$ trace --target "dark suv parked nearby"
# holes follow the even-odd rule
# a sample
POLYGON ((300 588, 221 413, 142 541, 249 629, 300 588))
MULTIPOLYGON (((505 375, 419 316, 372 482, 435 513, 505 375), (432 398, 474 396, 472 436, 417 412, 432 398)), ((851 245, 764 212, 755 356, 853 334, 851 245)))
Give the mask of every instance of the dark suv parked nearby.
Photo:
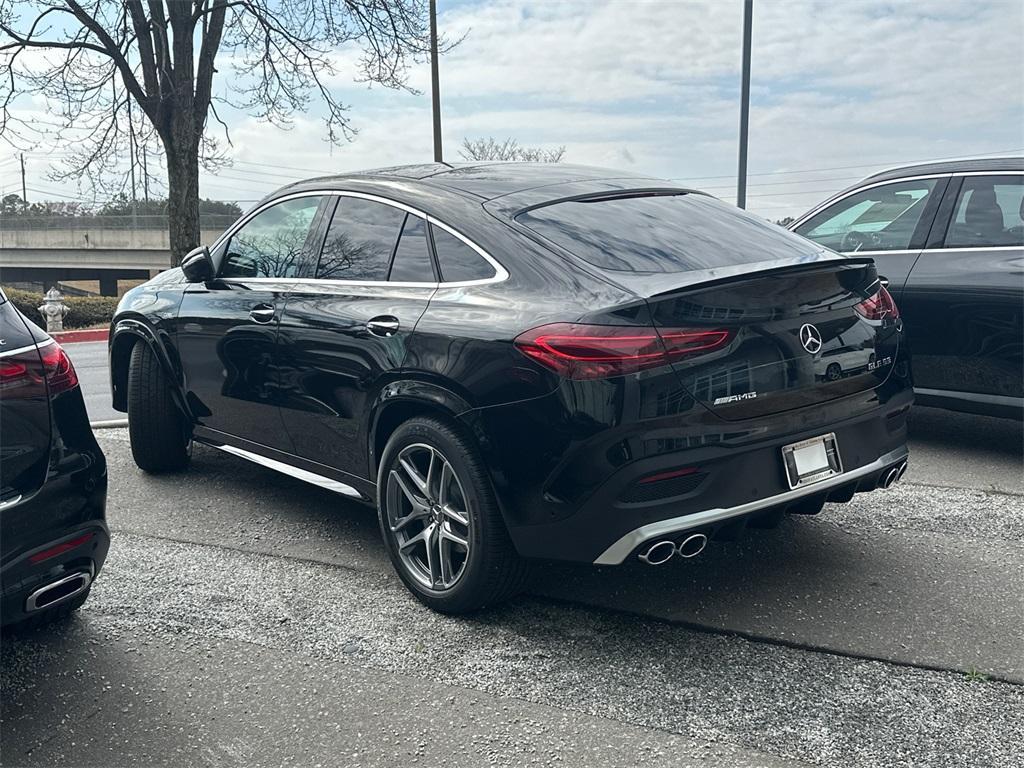
POLYGON ((83 604, 104 562, 110 542, 105 519, 106 461, 91 431, 77 375, 64 350, 35 325, 25 319, 0 290, 0 596, 0 625, 36 624, 68 613, 83 604))
POLYGON ((913 399, 899 313, 870 260, 841 257, 706 195, 661 181, 583 167, 504 164, 456 167, 436 164, 317 179, 287 187, 260 203, 211 246, 125 296, 114 319, 110 354, 114 407, 128 412, 133 453, 140 468, 153 472, 182 469, 192 439, 377 506, 383 539, 400 577, 418 598, 440 611, 464 612, 510 595, 522 584, 525 558, 560 559, 614 565, 634 555, 651 564, 696 555, 714 533, 736 534, 749 522, 770 526, 786 511, 807 513, 899 479, 906 467, 906 415, 913 399), (851 349, 840 375, 829 375, 821 354, 838 339, 851 349))
POLYGON ((873 258, 900 307, 914 358, 913 369, 915 392, 921 404, 1020 419, 1024 416, 1024 162, 1024 157, 965 160, 909 166, 876 173, 821 204, 789 226, 794 231, 836 251, 873 258))

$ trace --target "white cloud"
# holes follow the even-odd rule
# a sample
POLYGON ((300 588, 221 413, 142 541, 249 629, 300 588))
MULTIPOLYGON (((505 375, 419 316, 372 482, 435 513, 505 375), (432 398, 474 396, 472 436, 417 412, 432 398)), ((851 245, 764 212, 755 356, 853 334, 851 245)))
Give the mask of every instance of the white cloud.
MULTIPOLYGON (((1024 7, 1017 0, 968 3, 788 0, 755 3, 749 199, 752 209, 774 216, 797 213, 876 166, 935 157, 1024 148, 1024 67, 1019 52, 1024 33, 1024 7), (813 174, 762 177, 763 173, 808 168, 832 169, 813 174)), ((611 166, 687 180, 731 201, 735 183, 741 15, 739 2, 530 2, 523 0, 467 2, 448 7, 441 1, 440 27, 453 38, 468 32, 465 41, 440 61, 445 156, 456 160, 462 137, 512 136, 525 145, 567 146, 567 161, 611 166)), ((428 160, 431 156, 428 65, 411 72, 410 84, 422 94, 397 93, 352 82, 357 51, 338 51, 339 76, 331 81, 359 132, 354 142, 339 148, 328 147, 316 113, 300 116, 288 132, 240 115, 229 116, 237 165, 215 178, 205 174, 202 193, 222 197, 255 198, 285 182, 311 173, 248 164, 259 163, 331 172, 428 160)))

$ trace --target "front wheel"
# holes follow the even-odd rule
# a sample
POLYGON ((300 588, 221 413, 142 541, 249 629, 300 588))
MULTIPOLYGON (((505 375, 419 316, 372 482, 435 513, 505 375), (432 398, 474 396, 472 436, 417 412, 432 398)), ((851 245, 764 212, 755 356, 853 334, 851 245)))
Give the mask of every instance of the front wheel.
POLYGON ((378 514, 380 527, 390 558, 402 581, 418 599, 433 609, 450 614, 467 613, 502 601, 522 590, 526 575, 526 564, 515 551, 504 524, 486 471, 475 445, 460 432, 438 418, 414 418, 401 425, 390 438, 383 453, 378 476, 378 514))
POLYGON ((184 469, 189 462, 191 443, 187 422, 174 401, 170 382, 152 348, 147 343, 140 341, 132 348, 129 365, 127 398, 130 442, 134 460, 141 470, 154 474, 184 469))

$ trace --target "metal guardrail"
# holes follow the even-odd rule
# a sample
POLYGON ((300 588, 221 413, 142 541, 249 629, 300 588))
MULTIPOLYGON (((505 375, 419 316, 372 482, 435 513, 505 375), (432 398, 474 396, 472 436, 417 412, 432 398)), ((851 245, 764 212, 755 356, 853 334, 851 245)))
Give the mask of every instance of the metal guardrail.
MULTIPOLYGON (((169 218, 165 215, 154 215, 148 214, 133 216, 0 216, 0 231, 31 230, 39 231, 46 230, 104 229, 121 230, 167 230, 169 218)), ((237 220, 236 216, 228 214, 200 214, 200 228, 206 230, 224 230, 237 220)))

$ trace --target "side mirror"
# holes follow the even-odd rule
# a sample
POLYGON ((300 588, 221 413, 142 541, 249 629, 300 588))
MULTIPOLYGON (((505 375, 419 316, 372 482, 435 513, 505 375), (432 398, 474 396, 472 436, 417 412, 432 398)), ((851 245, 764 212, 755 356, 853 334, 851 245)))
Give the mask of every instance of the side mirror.
POLYGON ((181 267, 187 281, 191 283, 198 283, 205 282, 213 278, 214 274, 213 263, 208 248, 203 245, 186 254, 181 263, 181 267))

